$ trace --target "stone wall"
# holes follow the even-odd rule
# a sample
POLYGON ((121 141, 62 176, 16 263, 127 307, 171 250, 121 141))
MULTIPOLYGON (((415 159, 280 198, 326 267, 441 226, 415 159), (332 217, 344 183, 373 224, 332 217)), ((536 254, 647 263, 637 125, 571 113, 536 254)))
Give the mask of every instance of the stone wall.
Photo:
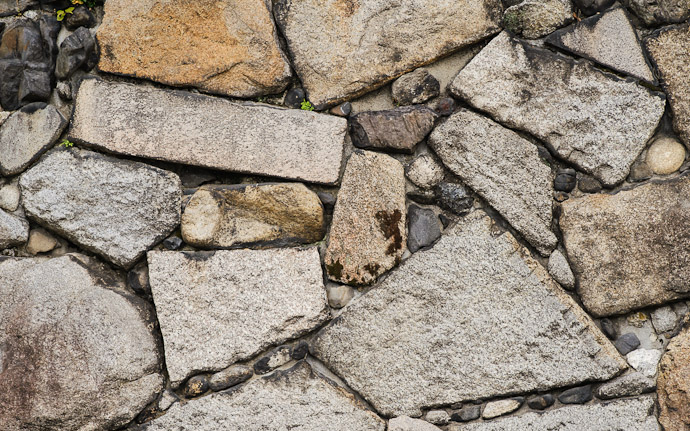
POLYGON ((102 430, 195 431, 215 430, 546 431, 682 431, 690 429, 690 175, 685 153, 690 144, 690 5, 689 0, 502 0, 0 0, 0 431, 102 430))

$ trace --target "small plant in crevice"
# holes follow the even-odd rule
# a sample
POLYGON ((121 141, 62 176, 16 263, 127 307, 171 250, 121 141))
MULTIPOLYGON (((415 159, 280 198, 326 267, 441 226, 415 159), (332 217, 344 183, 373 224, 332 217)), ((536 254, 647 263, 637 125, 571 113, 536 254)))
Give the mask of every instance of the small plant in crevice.
POLYGON ((74 6, 61 10, 57 10, 56 15, 57 20, 62 22, 65 18, 67 14, 72 14, 75 8, 74 6))
POLYGON ((313 105, 308 100, 304 99, 302 100, 300 109, 303 110, 310 111, 314 111, 315 109, 313 105))
POLYGON ((70 148, 74 146, 74 143, 66 139, 64 139, 60 144, 59 146, 62 147, 66 148, 70 148))

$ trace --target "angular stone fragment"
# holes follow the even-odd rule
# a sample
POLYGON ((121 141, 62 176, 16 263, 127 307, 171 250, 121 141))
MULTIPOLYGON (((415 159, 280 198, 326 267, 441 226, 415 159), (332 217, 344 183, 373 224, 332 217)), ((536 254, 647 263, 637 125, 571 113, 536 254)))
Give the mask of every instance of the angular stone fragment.
POLYGON ((617 7, 602 14, 598 14, 578 22, 572 26, 555 32, 546 39, 547 43, 594 61, 604 66, 620 72, 643 80, 655 84, 655 79, 648 62, 643 52, 635 29, 630 21, 624 8, 617 7))
POLYGON ((521 430, 544 431, 548 430, 569 431, 625 431, 629 430, 642 431, 661 431, 654 413, 654 399, 650 396, 640 397, 613 401, 605 403, 584 405, 570 405, 540 413, 532 412, 488 422, 480 422, 469 424, 452 424, 448 431, 512 431, 521 430))
POLYGON ((355 151, 351 156, 346 167, 334 211, 327 248, 324 260, 329 278, 338 282, 355 285, 365 285, 374 282, 376 278, 398 264, 406 248, 407 238, 404 171, 401 163, 389 156, 373 152, 355 151))
POLYGON ((615 379, 600 386, 596 391, 596 396, 601 399, 609 399, 627 396, 634 396, 653 391, 656 385, 655 379, 645 376, 639 372, 634 372, 615 379))
POLYGON ((507 232, 501 234, 484 213, 477 211, 446 231, 432 249, 417 252, 375 288, 351 302, 341 315, 318 333, 310 345, 311 352, 384 415, 417 415, 426 407, 571 385, 584 381, 610 379, 627 365, 591 320, 561 288, 553 282, 544 268, 507 232))
POLYGON ((27 106, 21 110, 14 113, 0 126, 0 175, 14 175, 20 173, 33 162, 58 139, 68 122, 54 106, 38 103, 27 106))
POLYGON ((654 310, 651 314, 652 321, 655 331, 659 334, 673 330, 675 326, 677 318, 676 314, 673 309, 669 306, 665 306, 654 310))
POLYGON ((554 250, 550 256, 548 262, 547 269, 554 279, 566 289, 574 289, 576 281, 568 262, 562 252, 558 250, 554 250))
POLYGON ((291 430, 300 431, 322 430, 337 431, 385 431, 385 422, 373 412, 369 410, 351 394, 320 375, 303 360, 289 370, 276 372, 268 376, 251 381, 235 389, 217 393, 187 403, 183 406, 178 403, 171 407, 166 414, 142 426, 141 431, 168 431, 172 429, 180 431, 216 431, 221 423, 223 430, 230 431, 264 430, 269 431, 291 430))
POLYGON ((348 98, 363 94, 402 74, 496 33, 500 30, 501 5, 499 0, 468 0, 464 2, 428 0, 412 2, 391 2, 387 0, 277 0, 274 12, 277 23, 286 39, 296 71, 302 80, 311 102, 319 108, 334 105, 348 98))
POLYGON ((583 61, 578 62, 544 49, 533 47, 510 37, 505 32, 492 40, 459 74, 451 84, 451 91, 474 107, 488 113, 500 123, 531 133, 551 147, 557 155, 592 174, 608 186, 616 185, 626 177, 631 166, 652 136, 664 110, 665 102, 660 95, 632 82, 624 81, 594 68, 590 63, 583 61))
POLYGON ((690 0, 623 0, 623 4, 631 10, 648 26, 656 26, 661 24, 674 23, 679 23, 686 20, 690 17, 690 0))
POLYGON ((162 391, 161 359, 155 338, 152 332, 154 315, 149 305, 126 289, 118 277, 94 260, 82 255, 72 254, 54 259, 8 259, 0 261, 0 349, 0 379, 3 389, 0 393, 0 423, 4 431, 44 430, 67 431, 116 429, 128 423, 162 391))
POLYGON ((302 184, 296 183, 283 183, 281 184, 267 184, 220 186, 204 186, 195 193, 187 204, 182 216, 181 229, 185 242, 196 247, 207 248, 234 248, 255 245, 281 246, 315 242, 321 240, 325 233, 323 207, 317 195, 302 184))
POLYGON ((416 145, 424 139, 433 128, 436 117, 435 111, 423 106, 409 106, 386 111, 373 111, 360 113, 350 118, 350 135, 354 145, 360 148, 369 148, 409 153, 413 153, 416 145))
POLYGON ((129 268, 151 247, 171 233, 180 222, 181 187, 179 178, 173 173, 141 163, 121 160, 84 150, 72 149, 53 151, 20 177, 24 209, 28 216, 54 232, 122 267, 129 268))
POLYGON ((574 5, 579 9, 586 15, 592 15, 598 12, 601 12, 610 7, 616 0, 573 0, 574 5))
MULTIPOLYGON (((690 68, 690 60, 687 55, 690 50, 690 23, 681 26, 664 29, 653 35, 645 40, 647 50, 658 71, 662 87, 668 96, 670 106, 673 113, 673 126, 676 132, 686 146, 690 148, 690 83, 687 78, 687 72, 690 68)), ((690 6, 686 9, 690 12, 690 6)))
POLYGON ((391 87, 391 91, 394 103, 401 105, 407 105, 423 103, 432 98, 437 97, 440 93, 440 82, 424 68, 419 68, 414 71, 404 75, 394 81, 391 87))
POLYGON ((69 79, 79 68, 87 71, 93 68, 98 61, 98 51, 95 39, 89 30, 83 27, 81 27, 69 36, 61 43, 59 53, 57 57, 56 64, 55 74, 58 79, 69 79))
POLYGON ((438 217, 433 210, 419 207, 415 205, 410 205, 408 209, 408 250, 413 253, 424 247, 429 246, 441 236, 441 225, 438 217))
POLYGON ((244 250, 206 252, 166 252, 152 251, 148 253, 149 275, 152 293, 164 342, 167 367, 173 386, 178 386, 193 372, 221 370, 238 361, 247 359, 271 346, 305 333, 319 326, 328 316, 328 312, 318 251, 314 248, 302 250, 298 249, 244 250))
POLYGON ((174 86, 195 87, 212 93, 242 97, 251 97, 280 92, 285 88, 291 75, 290 68, 279 46, 276 30, 271 18, 270 3, 263 0, 177 0, 173 2, 163 2, 156 0, 109 0, 105 7, 105 15, 97 35, 103 54, 99 67, 103 71, 149 79, 174 86))
POLYGON ((659 375, 657 383, 657 392, 660 409, 660 420, 666 431, 685 431, 690 425, 690 330, 686 328, 678 335, 672 339, 667 348, 666 352, 663 356, 659 365, 659 375))
POLYGON ((557 245, 557 238, 550 229, 552 214, 552 186, 553 176, 550 168, 539 156, 537 147, 514 132, 485 117, 467 110, 460 110, 454 114, 444 123, 434 130, 429 139, 429 144, 447 167, 487 201, 494 208, 541 253, 547 254, 557 245))
POLYGON ((1 209, 0 210, 0 250, 13 246, 20 245, 26 242, 29 236, 29 225, 27 221, 17 216, 8 213, 1 209))
POLYGON ((536 39, 545 36, 563 26, 567 24, 573 20, 573 6, 571 0, 525 0, 520 3, 507 8, 504 14, 503 21, 504 27, 513 33, 526 39, 536 39))
POLYGON ((657 368, 661 355, 661 351, 656 349, 637 349, 627 354, 626 358, 629 364, 637 371, 647 377, 654 377, 657 372, 657 368))
POLYGON ((563 204, 560 225, 568 257, 579 282, 578 292, 585 307, 597 317, 623 313, 642 307, 661 304, 690 294, 690 252, 686 245, 690 239, 690 216, 685 209, 690 203, 690 177, 686 176, 661 183, 650 183, 612 195, 604 194, 588 195, 581 198, 568 200, 563 204))
POLYGON ((223 99, 182 92, 88 79, 80 85, 70 134, 72 138, 112 152, 230 171, 295 179, 330 184, 338 181, 347 124, 344 118, 298 110, 283 109, 257 104, 238 104, 223 99))
POLYGON ((58 245, 56 238, 43 229, 37 228, 31 230, 28 241, 26 245, 26 251, 33 255, 48 252, 56 248, 58 245))

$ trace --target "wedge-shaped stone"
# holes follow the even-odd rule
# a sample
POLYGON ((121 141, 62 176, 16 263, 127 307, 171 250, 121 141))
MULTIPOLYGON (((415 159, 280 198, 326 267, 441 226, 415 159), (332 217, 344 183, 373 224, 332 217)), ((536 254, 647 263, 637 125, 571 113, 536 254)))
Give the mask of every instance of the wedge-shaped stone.
POLYGON ((173 173, 141 163, 121 160, 90 151, 74 149, 68 150, 59 149, 50 153, 20 177, 20 183, 24 207, 28 216, 52 231, 122 267, 129 268, 151 247, 166 237, 176 228, 180 221, 181 187, 179 178, 173 173))
POLYGON ((485 117, 466 110, 462 110, 452 115, 445 123, 435 129, 429 139, 429 144, 443 161, 445 165, 484 198, 494 208, 500 212, 512 226, 543 254, 547 255, 557 245, 557 238, 550 229, 552 217, 552 187, 553 177, 550 167, 540 159, 537 147, 514 132, 485 117))
POLYGON ((347 124, 344 118, 300 110, 292 110, 251 103, 240 104, 213 97, 121 83, 110 83, 95 79, 88 79, 81 82, 69 137, 111 152, 231 171, 288 178, 320 183, 336 183, 339 176, 347 124))
POLYGON ((167 431, 173 429, 180 431, 216 431, 221 423, 223 430, 230 431, 262 430, 269 431, 293 430, 298 431, 326 430, 333 431, 384 431, 386 427, 384 421, 351 394, 321 375, 305 362, 301 361, 290 369, 283 371, 279 371, 230 390, 214 394, 182 405, 178 403, 169 409, 165 415, 141 427, 141 431, 167 431))
POLYGON ((546 270, 507 232, 502 233, 482 211, 476 211, 445 233, 430 250, 417 252, 379 285, 351 303, 340 316, 318 333, 311 345, 311 352, 383 414, 418 416, 425 407, 572 385, 585 381, 609 379, 626 367, 626 363, 584 312, 549 276, 546 270))
POLYGON ((690 296, 690 251, 687 246, 690 239, 690 215, 686 209, 690 204, 690 177, 686 176, 668 182, 648 184, 612 195, 599 194, 568 200, 563 204, 560 224, 567 253, 574 272, 579 282, 578 292, 586 309, 597 316, 619 314, 647 306, 661 304, 680 297, 690 296))
POLYGON ((665 101, 663 97, 633 82, 625 81, 596 69, 587 61, 578 62, 544 49, 534 47, 511 37, 505 32, 492 40, 459 74, 451 84, 451 92, 464 99, 472 106, 491 115, 497 121, 510 127, 524 130, 542 140, 554 150, 556 154, 595 176, 606 185, 611 186, 620 182, 627 176, 631 166, 653 134, 664 111, 665 101))
POLYGON ((23 243, 27 242, 29 235, 29 223, 24 219, 0 209, 0 250, 9 247, 23 244, 23 243))
POLYGON ((285 38, 297 73, 300 77, 311 101, 318 107, 329 106, 369 91, 403 74, 463 47, 499 32, 502 8, 499 0, 420 0, 412 2, 393 2, 385 0, 279 0, 275 3, 274 14, 285 38))
POLYGON ((659 431, 660 427, 654 413, 654 399, 650 396, 625 399, 597 404, 566 406, 543 413, 536 413, 532 412, 488 422, 481 422, 469 424, 452 424, 448 431, 514 431, 518 430, 545 431, 555 430, 562 431, 621 431, 625 430, 646 431, 659 431))
POLYGON ((162 361, 152 329, 155 317, 150 306, 124 287, 124 282, 96 261, 78 253, 53 259, 0 258, 0 343, 0 424, 3 431, 25 431, 29 430, 64 431, 116 429, 128 423, 147 405, 155 399, 163 388, 162 361))
POLYGON ((620 72, 655 84, 655 79, 643 52, 635 29, 632 25, 624 8, 618 7, 601 14, 595 15, 578 22, 572 26, 555 32, 546 39, 547 43, 581 56, 620 72))
POLYGON ((301 249, 242 250, 207 252, 148 252, 150 285, 164 341, 167 367, 172 384, 177 386, 193 372, 221 370, 238 361, 249 358, 271 346, 305 333, 319 326, 329 316, 318 249, 301 249))
POLYGON ((149 79, 171 85, 196 87, 209 92, 232 96, 251 97, 283 91, 291 75, 290 67, 280 48, 270 9, 270 2, 263 0, 109 0, 105 6, 105 16, 97 34, 102 53, 99 69, 108 72, 149 79))

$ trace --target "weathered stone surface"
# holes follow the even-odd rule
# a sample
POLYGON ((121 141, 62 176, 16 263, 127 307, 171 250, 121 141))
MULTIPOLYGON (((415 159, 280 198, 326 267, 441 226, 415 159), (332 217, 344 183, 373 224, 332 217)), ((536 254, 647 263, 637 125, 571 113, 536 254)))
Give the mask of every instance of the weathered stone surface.
POLYGON ((167 431, 173 429, 181 431, 216 431, 221 423, 223 430, 232 431, 260 430, 273 431, 287 430, 302 431, 318 430, 341 431, 384 431, 386 427, 384 421, 367 408, 352 395, 320 375, 303 361, 286 371, 278 371, 268 376, 254 380, 235 389, 217 393, 188 403, 183 406, 178 403, 171 407, 166 414, 142 426, 141 431, 167 431))
POLYGON ((673 338, 667 347, 667 351, 663 356, 659 365, 659 376, 657 382, 657 392, 660 409, 659 419, 666 431, 685 431, 690 425, 690 330, 686 328, 677 336, 673 338))
POLYGON ((209 387, 214 391, 219 391, 234 386, 247 380, 253 375, 253 371, 250 367, 239 365, 233 366, 212 375, 209 379, 209 387))
POLYGON ((394 103, 401 105, 407 105, 423 103, 432 98, 437 97, 440 93, 440 82, 424 68, 420 68, 402 76, 392 83, 391 90, 394 103))
POLYGON ((504 27, 513 33, 526 39, 536 39, 547 35, 559 28, 567 24, 573 20, 573 8, 571 0, 525 0, 520 3, 507 8, 504 14, 503 21, 504 27))
POLYGON ((12 175, 20 173, 33 162, 57 140, 67 125, 67 121, 54 106, 36 103, 28 106, 14 113, 0 126, 0 175, 12 175))
POLYGON ((0 209, 0 250, 13 246, 24 244, 28 239, 29 233, 29 225, 27 221, 17 216, 8 213, 0 209))
POLYGON ((600 386, 596 391, 596 396, 601 399, 609 399, 627 396, 635 396, 646 392, 650 392, 654 390, 656 383, 654 379, 643 375, 642 373, 634 372, 617 378, 600 386))
POLYGON ((690 194, 690 177, 687 176, 661 183, 650 183, 612 195, 600 194, 569 200, 563 204, 560 226, 570 262, 579 282, 578 292, 586 308, 597 316, 625 313, 634 309, 663 303, 690 294, 690 253, 685 245, 690 239, 690 218, 685 210, 690 194))
POLYGON ((539 410, 543 410, 551 406, 555 403, 555 397, 550 394, 545 394, 543 395, 536 395, 527 399, 527 405, 532 409, 539 410))
POLYGON ((0 208, 10 212, 16 211, 19 206, 21 195, 18 185, 17 181, 13 181, 11 182, 0 186, 0 208))
POLYGON ((481 416, 481 405, 465 405, 457 412, 452 415, 451 418, 454 421, 461 422, 465 422, 477 419, 481 416))
POLYGON ((668 306, 664 306, 654 310, 651 314, 652 321, 655 331, 659 334, 673 330, 676 324, 677 316, 672 307, 668 306))
POLYGON ((626 359, 633 368, 647 377, 654 377, 657 372, 657 368, 661 355, 661 351, 656 349, 637 349, 627 354, 626 359))
POLYGON ((630 332, 623 334, 617 338, 614 344, 617 349, 622 355, 626 355, 632 351, 638 348, 641 344, 639 339, 635 333, 630 332))
POLYGON ((419 156, 412 161, 405 169, 405 174, 410 181, 419 187, 426 189, 430 189, 436 186, 443 180, 445 173, 443 166, 434 155, 430 153, 426 153, 419 156))
POLYGON ((423 420, 411 418, 407 416, 401 416, 394 418, 390 419, 388 425, 388 431, 439 431, 441 429, 423 420))
POLYGON ((105 7, 105 15, 97 36, 103 52, 99 67, 103 71, 154 80, 173 86, 194 87, 213 93, 242 97, 251 97, 280 92, 285 88, 291 75, 290 68, 279 46, 276 30, 271 18, 270 3, 263 0, 178 0, 174 2, 162 2, 155 0, 109 0, 105 7))
POLYGON ((573 0, 574 5, 579 9, 586 15, 592 15, 598 12, 601 12, 610 7, 616 0, 573 0))
POLYGON ((371 152, 355 151, 351 156, 346 167, 334 211, 327 249, 324 260, 329 278, 335 281, 355 285, 365 285, 374 282, 376 278, 398 264, 406 248, 407 238, 404 169, 398 161, 387 155, 371 152))
POLYGON ((317 107, 334 105, 346 99, 365 93, 402 74, 498 32, 502 9, 499 0, 470 0, 459 3, 450 1, 422 0, 412 3, 392 3, 386 0, 305 0, 299 1, 277 0, 274 12, 277 23, 286 39, 296 71, 303 83, 310 99, 317 107))
MULTIPOLYGON (((690 148, 690 83, 687 78, 687 72, 690 68, 690 60, 687 55, 690 50, 690 24, 665 29, 644 40, 647 50, 658 71, 661 84, 668 97, 670 106, 673 113, 673 126, 676 132, 686 146, 690 148)), ((690 4, 686 9, 690 14, 690 4)))
POLYGON ((554 250, 549 258, 547 266, 549 272, 555 280, 565 288, 568 289, 574 289, 576 281, 569 264, 566 258, 560 250, 554 250))
POLYGON ((254 372, 259 375, 268 373, 269 372, 288 363, 291 359, 291 346, 280 346, 267 354, 254 363, 254 372))
POLYGON ((449 423, 451 419, 450 415, 444 410, 431 410, 426 413, 425 418, 426 421, 436 425, 445 425, 449 423))
POLYGON ((514 132, 485 117, 467 110, 460 110, 454 114, 444 123, 433 131, 429 139, 429 144, 443 161, 445 165, 488 202, 494 208, 519 232, 542 253, 547 255, 557 245, 557 238, 550 229, 552 214, 552 186, 553 176, 550 168, 539 156, 537 147, 514 132))
POLYGON ((523 401, 514 399, 507 399, 505 400, 500 400, 489 402, 485 407, 482 413, 482 417, 485 419, 490 419, 507 414, 516 410, 522 405, 523 401))
POLYGON ((184 252, 152 251, 148 253, 149 275, 152 293, 164 342, 167 367, 173 386, 177 386, 194 372, 221 370, 238 361, 247 359, 271 346, 305 333, 320 325, 328 316, 328 312, 318 252, 315 248, 302 249, 241 250, 206 252, 184 252))
POLYGON ((413 253, 422 248, 429 246, 441 236, 441 225, 438 217, 433 210, 419 207, 415 205, 410 205, 408 209, 408 250, 413 253))
POLYGON ((306 111, 283 109, 257 104, 239 104, 218 98, 120 83, 109 83, 94 79, 87 79, 82 82, 77 98, 70 137, 109 151, 134 156, 158 159, 179 163, 253 174, 266 175, 323 183, 337 183, 340 170, 347 123, 345 119, 306 111))
POLYGON ((547 143, 561 157, 571 162, 609 186, 619 183, 627 176, 630 167, 652 136, 664 110, 665 102, 660 95, 632 82, 624 81, 594 68, 590 63, 583 61, 578 62, 544 49, 533 47, 510 37, 505 32, 492 40, 459 74, 451 84, 451 91, 476 108, 488 113, 499 122, 530 133, 547 143))
POLYGON ((35 7, 39 4, 37 0, 0 0, 0 17, 15 15, 25 10, 30 8, 35 7))
POLYGON ((181 187, 178 175, 141 163, 121 160, 84 150, 72 149, 53 151, 20 177, 24 208, 28 216, 56 233, 122 267, 129 268, 152 246, 170 234, 180 221, 181 187))
POLYGON ((414 254, 378 286, 351 302, 341 315, 318 333, 310 345, 311 351, 381 413, 387 415, 419 415, 422 408, 502 395, 572 385, 582 381, 608 379, 627 366, 609 342, 588 317, 562 289, 550 279, 546 271, 508 232, 500 234, 485 213, 476 211, 445 232, 433 248, 414 254))
POLYGON ((654 414, 654 399, 650 396, 613 401, 608 403, 567 406, 541 413, 528 413, 500 419, 493 421, 468 424, 452 424, 448 431, 506 431, 525 430, 544 431, 548 430, 569 431, 624 431, 628 430, 643 431, 659 431, 660 427, 654 414))
POLYGON ((342 308, 348 304, 354 296, 354 290, 351 286, 337 284, 333 283, 329 283, 326 288, 328 301, 329 305, 333 308, 337 309, 342 308))
POLYGON ((350 118, 350 134, 353 144, 360 148, 370 148, 409 153, 413 153, 416 145, 424 139, 433 128, 436 117, 435 111, 423 106, 410 106, 384 111, 372 111, 360 113, 350 118))
POLYGON ((594 61, 607 67, 643 80, 652 83, 656 81, 643 52, 635 29, 630 21, 624 8, 617 7, 602 14, 598 14, 578 22, 572 26, 555 32, 546 39, 547 43, 594 61))
POLYGON ((653 1, 647 0, 623 0, 623 4, 631 10, 648 26, 655 26, 660 24, 673 23, 679 23, 686 20, 690 15, 690 0, 657 0, 653 1))
POLYGON ((43 229, 39 228, 31 229, 26 247, 26 251, 33 255, 48 252, 57 247, 58 243, 55 237, 43 229))
POLYGON ((88 7, 82 4, 83 5, 77 5, 70 14, 66 14, 63 23, 66 28, 71 31, 75 31, 80 27, 91 28, 96 25, 97 21, 95 16, 88 7))
POLYGON ((115 429, 128 423, 149 403, 155 399, 163 388, 163 377, 160 373, 161 360, 154 336, 151 332, 153 315, 149 305, 128 291, 115 275, 84 255, 73 254, 53 259, 8 259, 0 261, 0 309, 0 379, 3 389, 0 393, 0 423, 5 431, 44 430, 92 430, 115 429))
POLYGON ((587 386, 582 386, 568 389, 562 392, 558 397, 559 401, 564 404, 584 404, 592 399, 592 385, 585 385, 587 386))
POLYGON ((95 39, 89 30, 83 27, 81 27, 69 36, 61 43, 59 52, 56 62, 55 74, 58 79, 69 79, 79 68, 87 71, 93 68, 98 61, 98 51, 95 39))
POLYGON ((662 137, 655 140, 648 150, 645 161, 653 173, 660 175, 667 175, 675 172, 681 167, 685 160, 686 154, 685 147, 676 139, 669 137, 662 137))
POLYGON ((323 207, 317 195, 300 183, 280 183, 276 184, 264 184, 221 186, 204 186, 195 193, 187 204, 183 213, 181 223, 182 237, 187 244, 202 248, 233 248, 257 245, 281 246, 315 242, 321 240, 325 233, 323 207))

